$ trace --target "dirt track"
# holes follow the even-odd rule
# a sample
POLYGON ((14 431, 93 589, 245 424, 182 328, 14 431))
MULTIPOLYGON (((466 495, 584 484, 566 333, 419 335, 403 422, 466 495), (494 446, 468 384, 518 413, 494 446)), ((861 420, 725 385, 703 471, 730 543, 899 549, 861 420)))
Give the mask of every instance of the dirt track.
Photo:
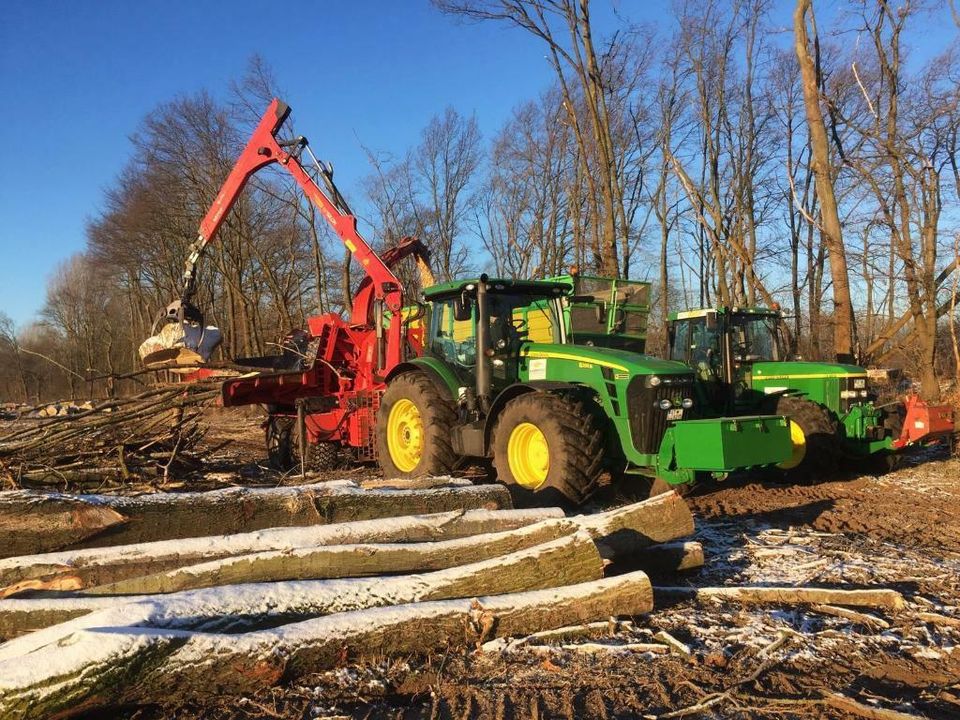
MULTIPOLYGON (((960 718, 960 496, 960 460, 934 456, 881 478, 865 476, 807 486, 783 486, 744 481, 701 488, 689 499, 708 558, 704 570, 686 577, 660 580, 660 584, 721 585, 773 584, 895 588, 906 596, 909 608, 899 613, 865 610, 873 619, 849 620, 809 608, 744 607, 733 604, 658 601, 657 611, 617 637, 598 639, 612 647, 594 655, 558 649, 545 656, 527 651, 440 654, 425 661, 393 661, 365 667, 349 667, 251 697, 225 699, 220 706, 155 708, 133 713, 137 717, 225 718, 320 717, 385 718, 549 718, 622 717, 825 718, 869 717, 862 708, 853 712, 823 702, 832 693, 842 693, 866 706, 937 719, 960 718), (617 651, 616 644, 646 639, 663 629, 691 647, 691 658, 617 651)), ((613 505, 625 499, 619 496, 603 501, 613 505)))

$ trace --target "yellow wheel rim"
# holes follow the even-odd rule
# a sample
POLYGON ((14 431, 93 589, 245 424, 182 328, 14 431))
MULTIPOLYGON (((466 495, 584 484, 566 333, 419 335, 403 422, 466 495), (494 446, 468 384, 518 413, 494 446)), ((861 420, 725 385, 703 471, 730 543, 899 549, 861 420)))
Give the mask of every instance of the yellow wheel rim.
POLYGON ((508 461, 511 473, 518 484, 526 489, 535 490, 542 486, 546 481, 549 470, 549 450, 545 436, 539 428, 531 423, 525 422, 516 426, 510 434, 507 447, 508 461))
POLYGON ((389 453, 394 465, 402 472, 412 472, 420 462, 424 444, 423 424, 419 409, 411 400, 403 398, 397 401, 390 410, 388 417, 386 434, 389 453))
POLYGON ((790 438, 792 446, 792 452, 791 457, 787 460, 778 464, 779 468, 786 470, 792 469, 798 466, 803 460, 805 456, 807 448, 805 434, 801 427, 791 419, 789 420, 790 438))

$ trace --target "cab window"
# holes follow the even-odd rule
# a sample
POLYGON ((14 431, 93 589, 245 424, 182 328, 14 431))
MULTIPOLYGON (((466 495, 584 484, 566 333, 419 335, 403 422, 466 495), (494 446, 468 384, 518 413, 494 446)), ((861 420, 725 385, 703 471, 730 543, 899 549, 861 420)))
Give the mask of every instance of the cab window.
POLYGON ((471 319, 457 320, 454 311, 454 299, 433 302, 430 320, 430 334, 428 346, 431 354, 445 361, 466 367, 472 367, 476 362, 475 323, 475 306, 471 312, 471 319))

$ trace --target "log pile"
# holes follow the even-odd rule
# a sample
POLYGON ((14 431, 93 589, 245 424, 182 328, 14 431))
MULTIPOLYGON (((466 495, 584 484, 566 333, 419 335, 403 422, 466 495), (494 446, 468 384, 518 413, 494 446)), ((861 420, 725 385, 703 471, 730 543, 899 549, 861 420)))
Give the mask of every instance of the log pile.
POLYGON ((45 406, 32 413, 37 419, 19 421, 0 435, 0 477, 9 487, 60 486, 148 481, 199 468, 200 460, 192 451, 204 433, 198 421, 202 407, 218 398, 219 389, 209 384, 199 383, 157 387, 131 397, 75 404, 66 409, 59 406, 45 406))
POLYGON ((454 483, 361 488, 352 482, 337 481, 307 486, 130 497, 46 495, 23 490, 0 493, 0 563, 0 659, 0 716, 14 718, 66 716, 94 709, 249 692, 310 673, 385 655, 425 655, 438 650, 477 649, 493 640, 649 613, 653 606, 653 587, 642 568, 610 577, 608 569, 628 563, 691 567, 703 555, 698 543, 673 543, 693 532, 693 519, 685 503, 673 493, 597 515, 567 517, 557 508, 514 510, 505 488, 454 483))

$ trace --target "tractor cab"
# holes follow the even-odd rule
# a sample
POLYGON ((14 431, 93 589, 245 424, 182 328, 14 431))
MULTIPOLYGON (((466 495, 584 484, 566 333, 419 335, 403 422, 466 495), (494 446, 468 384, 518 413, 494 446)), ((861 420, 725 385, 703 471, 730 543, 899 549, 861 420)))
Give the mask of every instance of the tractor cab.
POLYGON ((431 287, 422 292, 427 303, 424 321, 425 335, 423 341, 423 354, 444 363, 453 373, 462 387, 470 388, 476 384, 478 355, 482 353, 480 365, 487 366, 491 391, 498 392, 519 380, 521 351, 524 345, 532 342, 561 344, 565 342, 565 329, 562 322, 562 300, 570 290, 564 283, 547 281, 530 281, 486 278, 482 301, 477 297, 481 279, 461 280, 431 287))
POLYGON ((753 396, 752 379, 754 366, 761 363, 779 363, 786 360, 785 344, 781 330, 781 316, 778 310, 759 308, 709 308, 671 314, 668 326, 670 359, 685 363, 695 370, 706 405, 728 411, 735 405, 755 405, 760 398, 753 396))

